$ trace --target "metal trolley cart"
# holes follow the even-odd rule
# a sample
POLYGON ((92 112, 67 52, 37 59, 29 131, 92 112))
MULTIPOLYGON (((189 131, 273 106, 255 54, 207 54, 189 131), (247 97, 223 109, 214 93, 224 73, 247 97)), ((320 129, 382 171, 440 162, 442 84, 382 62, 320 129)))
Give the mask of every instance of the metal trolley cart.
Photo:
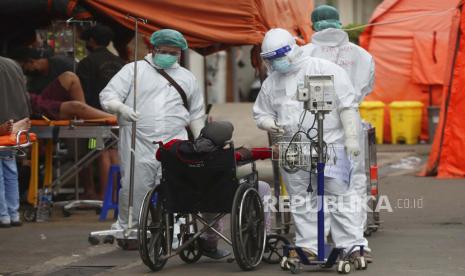
MULTIPOLYGON (((326 155, 329 149, 330 145, 326 144, 323 137, 323 125, 325 114, 329 114, 334 107, 335 93, 333 76, 323 76, 305 76, 305 82, 303 86, 299 86, 297 92, 297 100, 304 102, 304 112, 302 116, 302 120, 299 124, 299 129, 290 140, 290 141, 280 145, 280 166, 288 172, 303 170, 307 171, 312 175, 316 175, 317 181, 317 204, 318 208, 317 215, 317 253, 316 260, 309 259, 301 248, 297 246, 284 245, 283 256, 280 266, 284 270, 290 270, 293 274, 299 273, 301 264, 306 265, 320 266, 324 268, 330 268, 336 265, 338 272, 344 274, 350 273, 352 269, 352 264, 349 260, 349 255, 356 247, 360 248, 360 257, 358 257, 352 262, 356 269, 367 269, 367 264, 364 258, 364 249, 363 245, 358 245, 351 248, 332 248, 325 243, 324 216, 324 191, 325 179, 324 170, 327 159, 326 155), (314 116, 314 122, 309 130, 300 130, 306 111, 310 111, 314 116), (296 251, 298 258, 289 258, 290 251, 296 251), (308 141, 300 141, 301 134, 306 136, 308 141), (312 137, 310 134, 312 130, 317 133, 312 137), (313 128, 316 122, 317 128, 313 128)), ((310 182, 306 192, 314 192, 310 182)))
POLYGON ((365 159, 365 163, 367 178, 367 192, 369 208, 367 215, 367 219, 365 229, 365 236, 370 236, 372 233, 377 231, 381 224, 380 215, 379 210, 377 210, 377 206, 379 201, 379 189, 378 170, 376 145, 375 128, 368 124, 366 128, 365 153, 366 151, 365 159))

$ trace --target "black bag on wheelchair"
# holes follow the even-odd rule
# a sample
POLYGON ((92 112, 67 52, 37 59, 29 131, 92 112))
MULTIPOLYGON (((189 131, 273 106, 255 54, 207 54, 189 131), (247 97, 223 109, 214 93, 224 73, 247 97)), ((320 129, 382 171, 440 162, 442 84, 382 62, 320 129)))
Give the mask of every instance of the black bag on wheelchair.
POLYGON ((234 155, 234 148, 231 146, 225 149, 219 149, 212 152, 199 154, 188 149, 193 145, 188 141, 178 141, 172 145, 169 149, 159 148, 162 166, 162 176, 160 190, 165 201, 166 207, 169 212, 184 213, 206 212, 213 213, 230 213, 231 211, 233 200, 238 184, 236 176, 236 165, 234 155))

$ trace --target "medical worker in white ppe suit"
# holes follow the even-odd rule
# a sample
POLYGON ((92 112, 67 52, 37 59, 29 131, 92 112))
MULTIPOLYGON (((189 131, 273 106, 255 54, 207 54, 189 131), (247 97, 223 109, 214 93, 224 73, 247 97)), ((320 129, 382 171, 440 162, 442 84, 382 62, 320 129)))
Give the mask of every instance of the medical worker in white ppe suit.
MULTIPOLYGON (((344 70, 335 64, 325 60, 305 56, 292 35, 284 29, 272 29, 266 33, 262 46, 262 51, 261 55, 270 70, 270 74, 263 84, 253 109, 254 118, 259 128, 274 133, 281 133, 285 136, 291 136, 299 129, 298 125, 304 110, 302 102, 297 101, 296 96, 297 86, 304 83, 304 75, 333 75, 336 95, 335 100, 335 109, 325 116, 323 137, 328 146, 328 153, 329 157, 325 167, 325 196, 338 196, 339 204, 350 205, 350 197, 344 197, 349 193, 350 165, 349 158, 354 158, 360 154, 360 149, 358 139, 360 122, 356 94, 349 78, 344 70)), ((295 173, 289 173, 282 169, 280 170, 288 192, 291 197, 291 208, 296 228, 296 245, 304 248, 310 258, 316 256, 317 248, 316 177, 312 176, 313 193, 308 193, 307 189, 310 179, 310 173, 302 170, 295 173), (311 208, 292 199, 299 197, 311 202, 311 208)), ((328 212, 326 207, 325 222, 326 237, 331 230, 331 235, 336 247, 350 248, 354 245, 365 245, 366 241, 363 237, 363 231, 358 231, 353 226, 352 220, 356 219, 350 211, 344 213, 345 209, 328 212)), ((312 124, 314 117, 308 111, 302 124, 302 129, 307 130, 312 124)))
POLYGON ((186 126, 190 126, 194 136, 198 136, 204 124, 205 116, 204 100, 196 79, 192 73, 179 65, 178 60, 182 51, 188 49, 187 42, 180 32, 169 29, 164 29, 153 33, 150 40, 153 47, 152 52, 137 62, 137 94, 136 113, 133 108, 134 104, 134 64, 130 63, 126 65, 117 73, 100 93, 101 106, 107 111, 117 115, 119 127, 119 142, 118 146, 122 172, 121 189, 119 193, 119 213, 117 222, 113 225, 112 229, 128 229, 128 204, 130 177, 131 126, 133 121, 137 121, 135 156, 133 225, 137 225, 139 213, 146 192, 160 182, 161 170, 160 164, 155 158, 155 152, 159 145, 153 144, 154 140, 166 142, 175 139, 188 139, 186 126), (162 69, 182 87, 186 94, 190 110, 185 109, 181 96, 177 91, 154 67, 162 69))
MULTIPOLYGON (((311 43, 302 47, 304 54, 307 55, 328 60, 342 67, 348 74, 354 87, 356 94, 357 103, 360 104, 365 97, 372 92, 373 88, 375 73, 375 65, 373 57, 367 51, 355 44, 349 42, 348 34, 340 28, 343 26, 339 20, 339 13, 334 7, 326 5, 320 5, 313 11, 311 16, 312 22, 312 27, 315 32, 312 37, 311 43)), ((365 170, 365 148, 364 146, 366 135, 365 131, 362 131, 359 142, 361 146, 361 153, 359 158, 354 158, 350 184, 352 189, 355 189, 360 197, 365 198, 367 194, 367 189, 368 181, 365 170)), ((367 212, 360 212, 364 226, 366 224, 367 212)), ((366 261, 371 262, 372 257, 367 247, 366 261)))

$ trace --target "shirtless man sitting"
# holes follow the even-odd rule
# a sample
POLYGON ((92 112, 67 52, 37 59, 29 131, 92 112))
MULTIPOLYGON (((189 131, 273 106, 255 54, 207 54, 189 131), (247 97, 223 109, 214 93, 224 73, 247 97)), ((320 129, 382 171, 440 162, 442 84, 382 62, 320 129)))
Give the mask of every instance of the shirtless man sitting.
POLYGON ((41 94, 37 94, 29 93, 33 115, 43 115, 50 119, 57 120, 62 120, 78 118, 79 119, 93 119, 113 117, 113 115, 92 107, 86 104, 83 91, 79 79, 76 74, 69 72, 64 72, 44 89, 41 94))
POLYGON ((97 109, 93 108, 85 103, 85 96, 79 79, 76 74, 72 73, 72 61, 68 63, 66 57, 60 56, 50 56, 41 49, 26 47, 21 47, 11 53, 12 58, 20 65, 23 71, 28 77, 28 89, 33 117, 37 117, 45 116, 50 119, 55 120, 77 119, 95 119, 99 118, 112 117, 112 115, 97 109))

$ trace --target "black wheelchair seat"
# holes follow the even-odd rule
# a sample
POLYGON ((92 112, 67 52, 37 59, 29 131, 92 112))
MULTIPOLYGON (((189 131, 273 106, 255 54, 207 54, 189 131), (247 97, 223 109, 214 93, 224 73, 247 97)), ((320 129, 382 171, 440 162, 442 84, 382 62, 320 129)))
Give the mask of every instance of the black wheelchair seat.
POLYGON ((162 148, 160 153, 162 166, 162 177, 160 191, 162 195, 166 200, 165 206, 169 212, 177 212, 175 213, 190 212, 229 213, 231 210, 233 199, 238 186, 238 182, 236 176, 236 166, 233 146, 226 149, 220 149, 213 152, 200 154, 193 153, 180 150, 181 147, 187 146, 181 141, 172 146, 167 150, 162 148))

